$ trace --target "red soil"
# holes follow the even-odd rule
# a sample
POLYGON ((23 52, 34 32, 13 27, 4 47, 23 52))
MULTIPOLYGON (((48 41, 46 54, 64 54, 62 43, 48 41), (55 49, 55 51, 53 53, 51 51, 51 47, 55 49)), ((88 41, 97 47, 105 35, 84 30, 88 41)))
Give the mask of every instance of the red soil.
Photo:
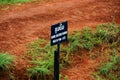
MULTIPOLYGON (((39 38, 44 38, 48 40, 49 40, 50 34, 50 26, 53 24, 58 23, 58 22, 67 20, 69 23, 69 33, 70 33, 75 30, 80 30, 85 27, 88 26, 92 26, 90 27, 95 28, 96 25, 103 23, 110 22, 114 19, 115 22, 119 24, 120 24, 120 0, 60 0, 59 1, 55 1, 47 3, 30 3, 19 5, 12 6, 7 10, 1 10, 4 8, 1 8, 0 13, 0 51, 6 51, 17 56, 18 56, 16 63, 16 70, 20 72, 21 73, 17 75, 24 75, 22 73, 24 73, 24 69, 27 65, 27 60, 23 58, 23 55, 25 55, 26 49, 26 45, 32 41, 33 41, 39 38)), ((91 59, 86 59, 86 63, 75 64, 75 66, 71 66, 66 70, 65 74, 67 73, 69 80, 92 80, 92 77, 91 79, 90 74, 92 70, 88 68, 94 68, 94 66, 96 66, 91 64, 96 64, 96 62, 89 60, 91 59)), ((78 58, 74 58, 72 59, 76 59, 74 63, 79 62, 79 60, 78 58)), ((27 80, 21 77, 22 78, 19 80, 27 80)))

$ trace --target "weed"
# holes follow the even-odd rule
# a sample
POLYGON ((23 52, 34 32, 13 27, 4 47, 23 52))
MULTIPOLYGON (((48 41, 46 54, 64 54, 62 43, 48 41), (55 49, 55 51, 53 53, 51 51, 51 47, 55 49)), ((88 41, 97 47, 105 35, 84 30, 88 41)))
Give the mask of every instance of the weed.
POLYGON ((64 80, 68 80, 68 77, 66 76, 65 75, 64 80))
POLYGON ((65 53, 65 56, 63 56, 64 60, 63 58, 64 62, 65 63, 69 63, 69 58, 71 54, 71 52, 72 54, 74 50, 75 51, 80 50, 78 49, 82 46, 81 45, 79 41, 80 37, 80 32, 76 32, 78 31, 74 32, 74 34, 70 36, 69 37, 69 41, 67 45, 65 46, 61 45, 62 47, 61 51, 65 53))
POLYGON ((98 26, 97 29, 96 36, 102 40, 106 41, 110 43, 112 43, 117 41, 120 33, 120 30, 119 26, 113 23, 106 23, 108 24, 103 24, 98 26))
POLYGON ((76 31, 77 32, 73 32, 75 33, 70 36, 69 37, 69 43, 67 47, 70 49, 66 51, 70 51, 68 53, 72 52, 73 51, 77 50, 81 47, 83 46, 81 45, 80 44, 80 40, 79 42, 80 38, 80 32, 76 31))
POLYGON ((53 74, 52 74, 54 67, 54 61, 53 56, 54 58, 54 52, 55 48, 52 48, 47 42, 46 44, 46 40, 42 39, 39 39, 29 45, 27 46, 28 50, 28 57, 30 55, 32 57, 32 61, 30 61, 30 64, 32 64, 30 68, 26 70, 28 71, 27 72, 30 78, 33 77, 35 77, 36 80, 43 79, 44 79, 44 76, 51 76, 52 78, 53 74))
POLYGON ((114 50, 110 53, 111 55, 109 58, 108 62, 107 62, 100 66, 102 67, 99 69, 98 75, 101 75, 104 79, 115 80, 119 80, 120 78, 119 74, 120 76, 120 66, 119 68, 120 64, 120 59, 118 55, 117 57, 117 54, 115 50, 114 50))
POLYGON ((91 74, 97 79, 95 80, 104 80, 106 79, 102 79, 98 74, 99 73, 95 73, 91 74))
POLYGON ((11 65, 12 64, 14 60, 14 56, 11 55, 7 53, 0 53, 0 69, 3 70, 9 70, 11 65))
POLYGON ((2 53, 4 52, 0 53, 0 77, 3 76, 8 77, 6 78, 12 79, 11 75, 12 77, 11 73, 12 75, 12 71, 14 67, 13 61, 14 63, 15 56, 13 56, 7 53, 2 53))
POLYGON ((94 49, 93 48, 94 46, 99 44, 103 42, 101 41, 99 41, 101 40, 96 37, 95 36, 91 29, 90 28, 86 28, 82 30, 82 32, 81 36, 82 36, 80 40, 81 45, 82 43, 83 48, 87 49, 88 50, 94 49))
POLYGON ((60 78, 58 79, 63 80, 68 80, 68 77, 65 75, 64 77, 61 73, 60 76, 60 78))
POLYGON ((101 74, 106 78, 110 80, 119 80, 120 78, 119 74, 120 75, 119 71, 120 73, 120 67, 119 69, 120 63, 119 65, 120 61, 120 58, 116 56, 114 57, 112 62, 108 62, 108 63, 104 65, 106 66, 103 66, 100 70, 100 74, 101 74))

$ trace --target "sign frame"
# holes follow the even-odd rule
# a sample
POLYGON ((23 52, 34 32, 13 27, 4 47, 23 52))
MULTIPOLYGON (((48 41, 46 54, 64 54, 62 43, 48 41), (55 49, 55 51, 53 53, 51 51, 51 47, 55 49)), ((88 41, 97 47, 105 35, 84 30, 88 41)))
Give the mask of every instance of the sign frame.
POLYGON ((51 26, 51 46, 65 42, 68 40, 68 22, 66 21, 64 22, 62 22, 51 26))

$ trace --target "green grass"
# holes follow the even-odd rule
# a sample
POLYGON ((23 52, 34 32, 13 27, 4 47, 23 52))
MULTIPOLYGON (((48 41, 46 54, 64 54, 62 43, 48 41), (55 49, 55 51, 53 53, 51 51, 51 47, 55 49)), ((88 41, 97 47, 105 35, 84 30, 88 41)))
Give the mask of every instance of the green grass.
POLYGON ((33 1, 34 2, 41 2, 42 1, 47 2, 51 2, 53 0, 0 0, 0 5, 9 5, 19 3, 24 3, 33 1))
POLYGON ((47 41, 43 39, 40 39, 36 40, 36 41, 32 43, 27 46, 28 48, 28 53, 27 51, 28 56, 31 56, 30 64, 32 64, 32 65, 28 70, 27 68, 27 73, 29 76, 29 78, 35 78, 36 80, 43 79, 44 79, 44 77, 48 76, 53 77, 53 72, 52 74, 54 67, 54 60, 53 56, 54 58, 54 53, 53 53, 55 49, 51 47, 49 46, 51 45, 48 45, 47 41))
POLYGON ((0 53, 0 69, 3 70, 9 70, 10 69, 12 64, 14 60, 14 56, 11 55, 7 53, 0 53))
POLYGON ((0 0, 0 5, 11 4, 19 3, 23 3, 33 1, 31 0, 0 0))
POLYGON ((96 36, 102 39, 103 40, 104 40, 109 43, 112 43, 117 41, 120 33, 120 28, 117 24, 113 23, 106 23, 108 24, 103 24, 98 26, 97 29, 96 36))
POLYGON ((108 61, 101 64, 99 69, 98 70, 96 75, 98 76, 96 77, 98 80, 101 79, 99 80, 120 80, 120 57, 116 55, 119 53, 117 53, 112 51, 112 53, 111 51, 112 55, 107 57, 109 57, 109 60, 108 61), (99 79, 98 79, 98 78, 99 78, 99 79))
POLYGON ((108 47, 102 52, 101 56, 103 59, 102 64, 101 62, 96 73, 92 74, 95 76, 96 80, 120 80, 120 58, 119 54, 120 56, 120 50, 119 52, 120 46, 120 27, 118 25, 114 24, 109 23, 111 24, 108 25, 104 24, 105 25, 101 25, 98 27, 98 31, 96 32, 100 32, 96 34, 98 35, 99 33, 99 37, 105 42, 103 43, 107 43, 108 47), (101 34, 103 35, 100 35, 101 34))

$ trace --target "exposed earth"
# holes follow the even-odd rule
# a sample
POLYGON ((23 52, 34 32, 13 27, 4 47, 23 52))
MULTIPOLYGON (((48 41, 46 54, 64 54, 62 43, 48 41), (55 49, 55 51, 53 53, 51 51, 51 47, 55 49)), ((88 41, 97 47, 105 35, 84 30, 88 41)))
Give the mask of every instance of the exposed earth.
MULTIPOLYGON (((85 27, 88 26, 95 28, 98 24, 115 21, 118 24, 120 24, 120 0, 60 0, 59 1, 55 1, 44 3, 46 2, 28 3, 17 5, 0 7, 0 51, 3 51, 8 52, 17 56, 18 56, 18 58, 16 62, 16 72, 17 76, 24 76, 24 72, 23 68, 27 66, 27 60, 22 57, 26 52, 26 45, 31 42, 39 38, 44 38, 48 40, 50 39, 50 26, 54 24, 62 21, 66 21, 67 20, 69 24, 69 34, 76 30, 80 30, 85 27)), ((70 65, 67 69, 67 70, 62 71, 62 73, 68 76, 68 80, 95 80, 93 79, 95 78, 91 77, 91 73, 99 62, 100 61, 94 61, 87 58, 86 59, 81 61, 80 59, 75 56, 73 58, 74 62, 72 63, 75 65, 70 65)), ((27 80, 23 77, 21 77, 21 79, 19 80, 27 80)))

